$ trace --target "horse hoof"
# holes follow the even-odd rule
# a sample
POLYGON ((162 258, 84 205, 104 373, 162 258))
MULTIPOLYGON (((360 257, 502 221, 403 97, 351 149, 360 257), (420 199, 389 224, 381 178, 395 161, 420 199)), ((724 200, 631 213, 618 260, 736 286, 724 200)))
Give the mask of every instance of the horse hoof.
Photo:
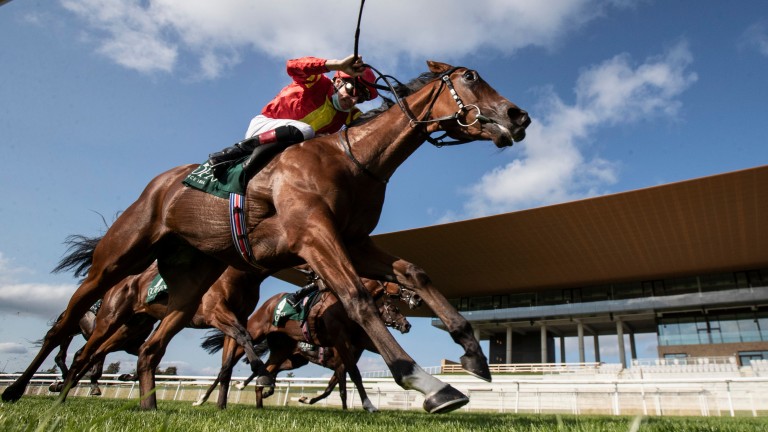
POLYGON ((485 357, 481 355, 472 357, 465 355, 461 357, 462 368, 468 373, 478 378, 487 382, 491 382, 492 380, 491 374, 485 357))
POLYGON ((245 388, 246 387, 245 384, 241 382, 237 382, 235 385, 235 387, 236 389, 241 390, 245 388))
POLYGON ((120 381, 132 381, 132 375, 130 374, 122 374, 117 377, 117 379, 120 381))
POLYGON ((24 387, 16 386, 12 384, 11 386, 7 387, 5 391, 2 394, 2 400, 5 402, 14 402, 20 399, 24 392, 24 387))
POLYGON ((92 390, 89 395, 92 396, 101 396, 102 394, 103 393, 99 390, 92 390))
POLYGON ((63 382, 55 382, 51 384, 48 389, 49 391, 55 393, 59 393, 62 391, 63 387, 63 382))
POLYGON ((205 401, 203 400, 199 400, 195 402, 191 405, 196 407, 198 406, 201 406, 205 401))
POLYGON ((424 410, 431 414, 446 413, 460 408, 469 402, 469 398, 465 395, 449 385, 447 385, 436 392, 429 395, 425 399, 423 405, 424 410))
POLYGON ((306 396, 302 396, 302 397, 298 399, 298 402, 304 404, 309 404, 308 399, 306 396))

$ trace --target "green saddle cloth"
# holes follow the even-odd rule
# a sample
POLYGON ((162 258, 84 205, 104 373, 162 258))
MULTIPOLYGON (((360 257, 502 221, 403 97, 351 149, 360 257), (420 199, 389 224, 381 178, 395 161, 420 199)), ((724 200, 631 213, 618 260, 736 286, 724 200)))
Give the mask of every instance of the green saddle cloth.
POLYGON ((246 159, 243 158, 227 169, 226 174, 220 178, 215 177, 211 166, 208 161, 204 162, 183 180, 182 183, 188 186, 211 194, 221 198, 229 198, 230 193, 234 193, 244 195, 247 183, 245 179, 245 174, 241 162, 246 159))
POLYGON ((159 273, 158 273, 156 277, 151 281, 148 289, 146 301, 147 304, 151 303, 157 300, 158 296, 162 294, 167 294, 167 290, 168 288, 166 283, 163 279, 159 273))

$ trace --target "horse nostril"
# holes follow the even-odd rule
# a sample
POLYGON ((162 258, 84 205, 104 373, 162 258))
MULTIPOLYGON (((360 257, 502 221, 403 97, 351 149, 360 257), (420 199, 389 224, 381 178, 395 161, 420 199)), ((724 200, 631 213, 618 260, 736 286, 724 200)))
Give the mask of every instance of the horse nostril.
POLYGON ((521 111, 520 115, 518 119, 518 125, 526 127, 531 124, 531 119, 526 111, 521 111))
POLYGON ((517 126, 528 126, 526 125, 531 122, 527 112, 523 110, 516 106, 508 109, 507 112, 508 118, 512 120, 517 126))

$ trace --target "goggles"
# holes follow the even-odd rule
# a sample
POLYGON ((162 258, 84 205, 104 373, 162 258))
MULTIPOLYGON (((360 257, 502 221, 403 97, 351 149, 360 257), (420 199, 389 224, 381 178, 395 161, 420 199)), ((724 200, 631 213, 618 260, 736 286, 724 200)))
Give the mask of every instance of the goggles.
POLYGON ((370 91, 367 87, 358 80, 350 81, 344 79, 344 87, 348 94, 357 97, 358 102, 363 102, 371 100, 371 96, 370 91))

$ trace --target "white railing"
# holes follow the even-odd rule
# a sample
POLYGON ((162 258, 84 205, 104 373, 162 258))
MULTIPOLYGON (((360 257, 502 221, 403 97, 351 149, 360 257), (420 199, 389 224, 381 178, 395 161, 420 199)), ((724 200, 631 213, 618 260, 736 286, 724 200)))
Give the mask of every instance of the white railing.
MULTIPOLYGON (((603 379, 596 375, 592 378, 581 376, 559 379, 544 377, 522 379, 503 375, 495 377, 491 384, 466 375, 441 375, 440 379, 468 395, 471 401, 462 411, 489 411, 523 413, 569 413, 576 414, 641 415, 768 416, 768 377, 728 378, 645 379, 603 379)), ((370 378, 363 381, 370 400, 381 409, 421 409, 424 397, 417 392, 402 389, 389 378, 370 378)), ((203 394, 215 377, 211 376, 157 376, 157 399, 194 402, 203 394)), ((302 396, 315 396, 325 388, 328 378, 278 378, 275 395, 265 400, 265 405, 297 405, 296 401, 302 396)), ((115 398, 138 398, 138 384, 117 381, 115 375, 105 375, 101 383, 102 397, 115 398)), ((47 386, 58 378, 53 374, 39 374, 34 377, 26 391, 26 395, 52 395, 47 386)), ((229 403, 253 404, 255 399, 252 387, 241 390, 231 386, 229 403)), ((349 382, 347 399, 350 408, 361 408, 354 386, 349 382)), ((88 397, 89 383, 83 382, 71 391, 70 396, 88 397)), ((340 406, 340 398, 337 392, 321 402, 321 406, 340 406)), ((14 374, 0 374, 0 391, 19 376, 14 374)), ((213 403, 218 393, 214 392, 210 399, 213 403)), ((233 378, 233 384, 244 378, 233 378)))

